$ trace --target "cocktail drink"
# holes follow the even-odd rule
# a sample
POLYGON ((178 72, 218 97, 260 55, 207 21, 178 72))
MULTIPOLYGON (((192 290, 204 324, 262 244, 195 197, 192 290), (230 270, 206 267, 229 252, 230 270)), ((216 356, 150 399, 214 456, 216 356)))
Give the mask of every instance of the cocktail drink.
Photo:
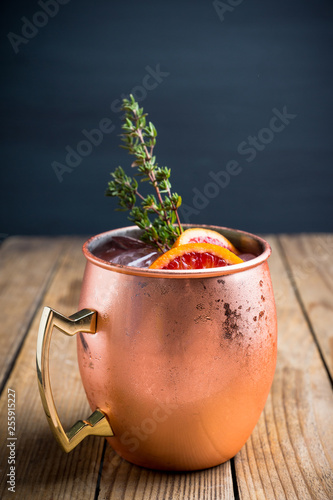
POLYGON ((218 229, 229 237, 241 251, 257 256, 245 263, 198 270, 167 270, 130 266, 102 260, 100 252, 120 237, 136 236, 137 230, 132 228, 106 233, 87 242, 84 248, 87 264, 80 302, 81 309, 88 307, 98 311, 97 335, 81 334, 78 338, 78 356, 81 375, 91 409, 101 408, 106 414, 115 435, 108 440, 118 453, 131 462, 151 468, 179 470, 191 470, 216 465, 234 456, 250 435, 264 406, 272 380, 276 361, 276 318, 270 277, 266 260, 270 252, 269 245, 259 238, 242 232, 218 229))
MULTIPOLYGON (((156 249, 135 238, 120 236, 114 236, 109 243, 100 246, 94 251, 94 255, 108 262, 115 264, 124 265, 132 267, 140 267, 147 268, 156 261, 160 254, 156 249)), ((256 257, 255 255, 247 252, 239 253, 239 257, 244 261, 250 260, 256 257)), ((224 262, 220 262, 221 266, 226 265, 224 262)))
POLYGON ((115 450, 130 462, 155 469, 192 470, 214 466, 234 456, 248 439, 263 409, 274 375, 277 345, 277 330, 274 300, 267 260, 270 254, 269 245, 259 237, 239 231, 220 229, 242 252, 254 255, 253 259, 237 264, 194 270, 169 270, 127 265, 156 257, 146 248, 131 249, 130 262, 122 263, 130 256, 118 254, 114 262, 105 260, 104 252, 115 251, 114 241, 123 245, 127 237, 137 237, 138 230, 132 227, 113 231, 94 237, 83 246, 87 261, 79 305, 81 312, 68 319, 47 308, 41 325, 39 355, 39 375, 42 397, 53 433, 67 452, 88 434, 104 435, 115 450), (88 424, 76 425, 66 434, 61 425, 54 406, 45 363, 53 323, 65 332, 80 332, 77 338, 78 360, 82 380, 93 415, 88 424))
POLYGON ((159 254, 157 249, 145 243, 138 239, 126 236, 114 236, 111 240, 98 246, 94 251, 94 255, 99 258, 108 262, 119 265, 131 266, 147 268, 158 258, 159 254))
MULTIPOLYGON (((267 260, 271 252, 270 245, 260 237, 243 231, 211 226, 192 227, 182 225, 174 238, 174 222, 165 224, 167 210, 151 199, 145 199, 143 204, 153 210, 161 209, 162 217, 156 226, 146 224, 146 214, 134 211, 139 227, 132 226, 114 230, 93 237, 82 246, 86 264, 79 304, 79 312, 68 318, 46 307, 40 325, 37 355, 38 378, 42 400, 53 433, 65 451, 70 451, 88 434, 105 436, 118 455, 137 465, 161 470, 197 470, 217 465, 233 457, 248 439, 262 412, 273 380, 277 350, 277 322, 272 285, 267 260), (70 335, 77 334, 78 363, 83 384, 93 414, 86 420, 78 422, 66 433, 63 429, 53 401, 48 371, 48 352, 53 325, 70 335)), ((119 171, 110 189, 132 201, 137 186, 119 171)), ((169 196, 171 210, 177 210, 177 196, 169 196)))

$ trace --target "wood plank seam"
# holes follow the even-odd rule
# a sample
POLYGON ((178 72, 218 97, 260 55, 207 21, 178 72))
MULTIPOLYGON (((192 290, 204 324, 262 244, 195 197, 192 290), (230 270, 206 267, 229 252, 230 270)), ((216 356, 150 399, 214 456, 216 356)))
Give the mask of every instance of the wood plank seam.
POLYGON ((102 452, 99 466, 97 479, 95 493, 94 500, 98 500, 100 491, 100 487, 102 475, 104 460, 108 444, 106 440, 104 440, 103 448, 102 452))
POLYGON ((55 274, 57 271, 61 263, 62 257, 60 254, 52 267, 50 274, 45 284, 35 308, 34 312, 28 322, 26 326, 25 332, 22 336, 21 340, 3 377, 3 379, 0 385, 0 398, 6 385, 20 353, 23 347, 29 331, 37 314, 39 313, 39 309, 43 301, 55 274))
POLYGON ((238 485, 236 471, 234 457, 230 459, 231 471, 232 476, 232 480, 234 496, 234 500, 240 500, 239 490, 238 485))
POLYGON ((307 325, 310 332, 312 336, 322 362, 329 380, 333 389, 333 379, 330 373, 329 367, 328 367, 321 348, 319 343, 313 326, 310 318, 308 314, 303 301, 299 290, 294 277, 293 272, 286 255, 285 250, 282 244, 279 236, 277 236, 277 242, 280 252, 281 257, 286 269, 287 273, 289 279, 297 301, 298 302, 307 325))
MULTIPOLYGON (((324 354, 315 318, 308 312, 312 333, 291 279, 295 280, 303 305, 307 309, 309 301, 305 292, 309 284, 309 272, 304 263, 290 259, 289 249, 281 235, 281 243, 290 264, 282 258, 278 245, 276 249, 287 274, 282 276, 279 266, 276 275, 277 283, 282 285, 281 298, 277 289, 277 303, 284 312, 282 330, 286 329, 284 349, 280 350, 280 368, 277 372, 272 391, 260 422, 240 455, 230 461, 229 468, 234 463, 239 492, 241 500, 315 500, 333 498, 332 468, 332 447, 328 447, 331 412, 322 419, 322 406, 326 405, 325 392, 321 384, 331 391, 323 370, 323 361, 313 335, 314 333, 324 354), (308 340, 304 345, 304 353, 309 355, 309 359, 296 358, 296 362, 287 355, 287 341, 291 342, 296 354, 301 346, 294 342, 291 334, 297 334, 298 330, 305 331, 308 340), (319 360, 321 365, 320 370, 321 378, 315 376, 319 360), (286 326, 295 321, 295 330, 286 326), (287 286, 291 293, 284 293, 287 286), (290 298, 294 308, 289 307, 290 298), (249 458, 244 462, 245 454, 249 458), (312 357, 316 358, 312 365, 312 357), (294 310, 297 305, 297 315, 294 310)), ((224 491, 218 468, 202 473, 178 476, 142 471, 123 462, 103 440, 98 453, 90 453, 99 444, 92 441, 73 454, 73 459, 67 458, 68 468, 60 467, 60 462, 55 461, 56 468, 35 462, 32 453, 20 465, 20 477, 28 480, 25 488, 31 488, 30 494, 35 498, 79 499, 84 497, 96 500, 121 498, 143 500, 149 498, 211 500, 219 498, 232 499, 235 493, 231 469, 229 489, 224 491), (85 452, 88 452, 87 466, 83 467, 81 461, 85 459, 85 452), (104 477, 108 461, 110 472, 104 477), (116 481, 117 464, 121 470, 116 481), (34 468, 40 475, 32 476, 34 468), (51 490, 51 486, 57 488, 56 494, 51 490)), ((34 452, 46 462, 49 450, 57 451, 45 434, 41 433, 40 439, 36 441, 37 425, 31 427, 31 437, 21 434, 20 441, 25 440, 21 445, 20 456, 35 443, 34 452)), ((73 295, 73 279, 78 280, 78 275, 73 274, 72 281, 68 280, 66 294, 61 279, 50 303, 61 294, 61 304, 73 295)), ((9 383, 21 361, 16 359, 9 376, 9 383)), ((39 292, 44 296, 52 284, 46 286, 49 274, 39 292)), ((35 312, 32 321, 37 322, 39 313, 35 312)), ((24 340, 21 351, 27 347, 28 339, 24 340)), ((32 407, 28 406, 28 414, 33 415, 32 407)), ((25 396, 21 390, 19 401, 25 396)), ((37 294, 38 307, 42 307, 37 294)), ((62 254, 53 261, 61 260, 62 254)), ((21 377, 27 378, 25 370, 21 377)), ((62 276, 67 276, 65 267, 62 276)), ((16 384, 20 381, 16 374, 16 384)), ((32 362, 26 369, 32 368, 32 362)), ((21 334, 25 332, 25 324, 21 334)))
MULTIPOLYGON (((284 498, 290 500, 327 500, 332 497, 332 464, 329 441, 330 437, 329 427, 330 415, 327 419, 320 418, 326 406, 332 402, 332 391, 318 350, 290 281, 285 264, 275 237, 272 241, 274 256, 272 270, 273 286, 279 285, 275 288, 279 328, 279 351, 277 368, 271 392, 265 407, 264 414, 250 438, 235 461, 241 495, 243 500, 280 500, 284 498), (297 356, 299 347, 304 356, 297 356), (305 342, 298 346, 299 339, 305 342), (287 347, 289 341, 291 350, 287 347), (298 387, 301 381, 305 383, 298 387)), ((297 281, 305 305, 302 285, 308 287, 309 281, 304 279, 301 284, 297 281)), ((294 276, 305 267, 301 263, 300 267, 293 268, 294 276)), ((317 334, 317 324, 309 316, 317 334)), ((284 246, 289 259, 288 247, 284 246)))
MULTIPOLYGON (((72 244, 70 239, 67 245, 68 249, 64 246, 60 253, 59 265, 44 292, 44 298, 34 316, 33 323, 7 382, 17 390, 18 398, 17 414, 18 422, 18 444, 17 453, 18 461, 17 470, 21 473, 17 487, 24 488, 29 498, 50 498, 68 499, 95 498, 97 478, 103 442, 88 438, 79 449, 73 451, 72 455, 62 456, 55 442, 47 435, 48 429, 44 430, 45 425, 41 425, 41 421, 46 424, 40 404, 36 380, 36 373, 34 359, 39 318, 44 304, 49 302, 57 308, 64 306, 68 315, 72 308, 76 309, 78 296, 78 286, 73 287, 84 268, 79 262, 76 240, 72 244), (24 398, 28 399, 23 408, 24 398), (84 494, 88 489, 91 494, 84 494), (39 455, 40 461, 35 457, 39 455), (56 457, 55 463, 51 461, 56 457), (49 493, 47 490, 50 484, 49 493)), ((6 456, 0 455, 1 459, 0 470, 5 470, 5 464, 6 456)), ((1 409, 6 410, 5 393, 1 399, 1 409)), ((75 344, 71 343, 70 351, 75 352, 75 344)), ((6 485, 1 477, 1 488, 5 489, 6 485)), ((66 361, 62 367, 66 372, 66 361)), ((58 261, 58 253, 53 262, 58 261)), ((60 355, 68 351, 60 350, 60 355)), ((44 283, 48 281, 49 273, 44 283)), ((34 303, 34 309, 37 303, 37 299, 34 303)), ((74 399, 77 393, 73 393, 74 399)), ((72 372, 70 367, 67 371, 72 372)))

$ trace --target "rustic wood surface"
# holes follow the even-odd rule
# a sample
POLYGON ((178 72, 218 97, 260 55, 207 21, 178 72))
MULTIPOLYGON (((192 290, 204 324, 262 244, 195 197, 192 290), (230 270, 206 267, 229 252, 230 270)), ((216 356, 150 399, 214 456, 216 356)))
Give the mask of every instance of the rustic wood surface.
MULTIPOLYGON (((46 421, 38 393, 35 364, 36 338, 42 309, 46 304, 68 315, 76 311, 85 262, 81 250, 82 238, 41 238, 19 237, 8 238, 0 247, 0 303, 2 314, 0 337, 1 356, 0 371, 1 398, 0 403, 0 498, 36 499, 161 500, 165 499, 232 500, 333 499, 333 399, 332 386, 333 364, 333 235, 286 235, 267 237, 274 251, 269 261, 277 305, 279 332, 278 359, 274 382, 264 410, 254 431, 246 444, 234 459, 218 467, 193 473, 160 473, 133 466, 117 456, 102 438, 88 437, 70 454, 63 453, 53 438, 46 421), (15 493, 8 491, 9 457, 7 419, 8 388, 16 392, 15 493)), ((57 407, 65 428, 89 413, 77 366, 75 340, 55 330, 51 347, 51 378, 57 407)))

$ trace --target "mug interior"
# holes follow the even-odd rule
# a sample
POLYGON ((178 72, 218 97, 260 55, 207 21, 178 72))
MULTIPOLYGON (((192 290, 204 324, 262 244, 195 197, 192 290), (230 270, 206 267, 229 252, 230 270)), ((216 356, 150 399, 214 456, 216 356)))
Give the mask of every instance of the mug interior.
MULTIPOLYGON (((166 270, 143 268, 132 266, 121 265, 106 261, 96 256, 95 252, 100 246, 105 246, 111 241, 114 236, 127 236, 133 238, 139 239, 142 232, 138 227, 134 226, 125 227, 108 231, 92 237, 83 245, 83 252, 87 260, 100 267, 122 273, 142 276, 177 277, 192 277, 215 276, 232 274, 250 269, 259 265, 266 261, 271 253, 270 245, 262 238, 258 236, 244 231, 223 227, 216 226, 200 225, 199 227, 216 231, 226 237, 242 253, 251 253, 257 256, 248 261, 239 264, 228 266, 207 269, 189 270, 166 270)), ((184 228, 198 227, 197 225, 183 224, 184 228)))

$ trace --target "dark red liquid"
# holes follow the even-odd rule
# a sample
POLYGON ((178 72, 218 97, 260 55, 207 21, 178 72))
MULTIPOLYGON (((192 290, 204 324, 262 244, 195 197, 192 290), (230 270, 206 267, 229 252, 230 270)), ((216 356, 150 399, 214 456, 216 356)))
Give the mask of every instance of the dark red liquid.
POLYGON ((144 267, 148 268, 161 253, 156 250, 155 248, 148 245, 139 240, 130 237, 122 236, 114 236, 112 240, 96 248, 93 254, 97 257, 109 262, 116 264, 129 266, 144 267))
MULTIPOLYGON (((114 236, 111 240, 97 247, 93 252, 95 256, 108 262, 121 265, 148 268, 161 254, 161 252, 137 239, 124 236, 114 236)), ((222 259, 205 253, 198 258, 198 253, 195 258, 197 259, 194 269, 225 266, 226 262, 222 259)), ((169 264, 168 269, 187 269, 191 268, 190 260, 194 258, 191 254, 177 258, 169 264)), ((255 257, 255 255, 248 253, 244 253, 239 255, 242 260, 247 261, 255 257)))

